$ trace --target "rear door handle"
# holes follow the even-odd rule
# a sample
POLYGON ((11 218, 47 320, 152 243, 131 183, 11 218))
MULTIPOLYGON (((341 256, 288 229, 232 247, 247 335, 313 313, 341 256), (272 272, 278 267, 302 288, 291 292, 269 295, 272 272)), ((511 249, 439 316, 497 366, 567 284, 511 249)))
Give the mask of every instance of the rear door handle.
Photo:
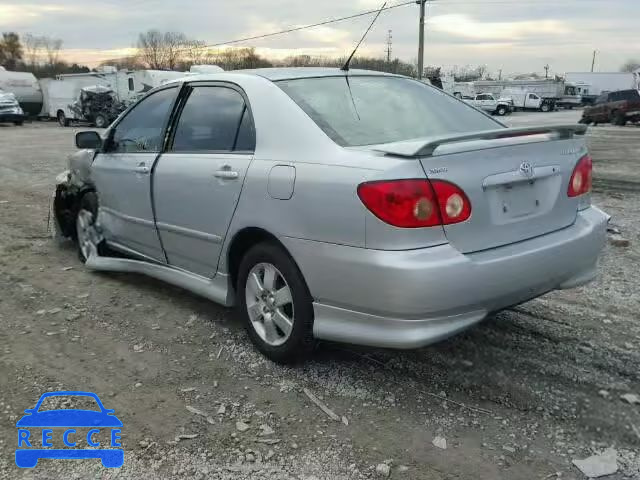
POLYGON ((214 177, 224 179, 237 179, 239 176, 239 172, 230 170, 226 170, 222 169, 224 170, 219 170, 214 173, 214 177))

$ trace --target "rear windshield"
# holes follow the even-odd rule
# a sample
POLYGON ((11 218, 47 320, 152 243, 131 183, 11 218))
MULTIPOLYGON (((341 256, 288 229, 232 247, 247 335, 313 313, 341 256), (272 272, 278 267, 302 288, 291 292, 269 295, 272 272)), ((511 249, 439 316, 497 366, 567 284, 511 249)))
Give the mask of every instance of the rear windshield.
POLYGON ((445 134, 462 133, 500 128, 502 125, 457 99, 421 82, 401 77, 359 76, 344 77, 340 76, 288 80, 276 82, 315 122, 328 136, 341 146, 360 146, 387 143, 445 134))

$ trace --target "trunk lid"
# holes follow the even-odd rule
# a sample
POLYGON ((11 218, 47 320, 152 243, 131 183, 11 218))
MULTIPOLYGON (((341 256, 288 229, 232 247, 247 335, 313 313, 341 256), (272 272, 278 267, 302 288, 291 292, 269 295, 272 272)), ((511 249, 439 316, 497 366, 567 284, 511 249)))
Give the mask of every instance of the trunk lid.
MULTIPOLYGON (((467 194, 472 206, 471 217, 465 222, 444 226, 445 234, 449 242, 462 253, 471 253, 521 241, 564 228, 574 223, 580 199, 567 197, 567 189, 574 168, 579 159, 588 152, 583 139, 574 138, 573 133, 584 133, 584 129, 578 127, 573 130, 559 129, 539 133, 534 129, 503 129, 500 134, 479 134, 479 138, 467 137, 461 141, 439 140, 419 148, 421 155, 417 155, 428 178, 446 180, 456 184, 467 194)), ((398 150, 392 146, 388 150, 398 150)))

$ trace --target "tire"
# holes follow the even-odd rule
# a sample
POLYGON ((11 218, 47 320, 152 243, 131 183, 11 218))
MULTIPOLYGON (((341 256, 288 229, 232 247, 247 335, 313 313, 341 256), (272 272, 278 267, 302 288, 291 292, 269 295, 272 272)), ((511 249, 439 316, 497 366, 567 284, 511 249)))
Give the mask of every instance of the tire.
POLYGON ((16 121, 14 122, 15 126, 23 126, 24 122, 25 121, 19 120, 21 121, 16 121))
POLYGON ((620 126, 625 126, 627 122, 627 121, 623 113, 619 111, 616 111, 612 113, 611 118, 611 122, 609 122, 613 125, 620 126))
POLYGON ((540 107, 540 111, 546 113, 550 111, 551 109, 550 105, 546 103, 543 103, 540 107))
POLYGON ((497 112, 496 110, 497 115, 501 116, 505 116, 507 114, 507 110, 506 107, 501 107, 503 106, 499 107, 498 106, 497 112))
POLYGON ((63 111, 59 111, 57 115, 57 120, 60 126, 63 127, 68 127, 70 124, 70 120, 66 118, 66 117, 63 111))
POLYGON ((106 117, 102 114, 97 114, 94 120, 94 123, 97 128, 105 128, 107 127, 109 123, 106 117))
MULTIPOLYGON (((90 228, 94 226, 98 211, 98 198, 96 192, 87 192, 81 198, 78 210, 75 217, 75 228, 73 232, 73 238, 76 244, 79 258, 82 263, 86 263, 89 251, 87 246, 83 241, 89 239, 90 233, 83 232, 82 221, 88 222, 90 228)), ((108 252, 104 240, 100 240, 95 247, 95 252, 101 256, 107 256, 108 252)))
POLYGON ((288 254, 280 247, 272 243, 265 242, 252 247, 245 255, 240 264, 237 282, 237 306, 239 315, 244 324, 250 339, 259 351, 274 362, 286 364, 302 360, 309 356, 316 344, 313 334, 313 313, 312 300, 303 277, 297 266, 288 254), (289 287, 289 301, 277 307, 277 297, 266 295, 261 300, 259 292, 268 290, 265 280, 267 268, 272 272, 274 280, 271 291, 283 292, 285 287, 289 287), (290 329, 288 333, 277 325, 283 325, 282 317, 290 319, 290 329), (249 310, 249 304, 253 306, 251 316, 249 310), (275 268, 275 273, 271 271, 271 267, 275 268), (280 318, 272 322, 271 318, 280 318))

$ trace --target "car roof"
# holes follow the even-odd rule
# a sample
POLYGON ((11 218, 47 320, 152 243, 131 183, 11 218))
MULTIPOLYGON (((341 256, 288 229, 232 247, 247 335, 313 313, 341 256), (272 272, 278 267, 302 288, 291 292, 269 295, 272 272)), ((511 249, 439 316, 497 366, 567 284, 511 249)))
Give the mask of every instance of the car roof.
MULTIPOLYGON (((211 80, 211 81, 219 79, 221 75, 236 74, 253 75, 262 77, 271 81, 275 81, 293 79, 341 76, 345 75, 344 71, 338 68, 318 67, 287 67, 285 68, 262 68, 256 69, 234 70, 217 73, 210 73, 190 75, 179 80, 184 81, 192 81, 196 80, 201 81, 211 80)), ((377 71, 357 69, 351 69, 347 72, 349 76, 380 76, 401 77, 398 75, 377 71)))

